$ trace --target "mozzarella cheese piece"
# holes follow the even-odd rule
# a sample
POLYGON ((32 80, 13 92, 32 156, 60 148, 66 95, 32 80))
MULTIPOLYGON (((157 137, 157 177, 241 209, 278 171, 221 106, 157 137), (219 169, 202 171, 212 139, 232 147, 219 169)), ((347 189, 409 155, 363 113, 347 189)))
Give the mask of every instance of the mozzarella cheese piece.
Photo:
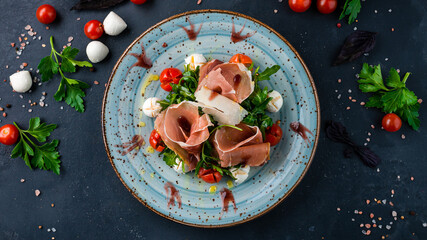
POLYGON ((155 97, 151 97, 146 100, 143 105, 143 111, 146 116, 154 118, 158 116, 162 109, 161 105, 157 102, 161 100, 160 99, 155 97))
POLYGON ((178 158, 177 157, 175 161, 176 163, 177 164, 173 166, 173 169, 178 173, 185 173, 189 172, 189 167, 187 166, 186 165, 183 170, 183 166, 184 162, 178 158))
POLYGON ((248 166, 244 166, 246 167, 234 168, 234 167, 230 169, 231 172, 234 178, 236 178, 235 182, 236 184, 240 184, 244 182, 248 177, 248 174, 250 170, 250 167, 248 166))
POLYGON ((195 93, 196 101, 197 101, 209 107, 210 108, 203 108, 203 112, 212 115, 215 120, 221 125, 235 125, 241 122, 248 113, 246 110, 237 103, 203 86, 200 90, 195 93))
POLYGON ((114 36, 119 35, 122 31, 126 29, 127 25, 125 21, 118 15, 112 11, 106 16, 106 17, 103 22, 103 25, 105 33, 109 35, 114 36))
POLYGON ((197 67, 198 66, 200 67, 207 62, 206 58, 201 54, 192 54, 185 59, 186 64, 188 64, 190 65, 190 69, 195 70, 197 67))
POLYGON ((278 112, 281 108, 283 104, 283 99, 280 93, 274 90, 272 92, 268 93, 267 97, 271 97, 273 99, 268 103, 267 108, 267 110, 270 112, 278 112))
POLYGON ((108 55, 109 51, 108 47, 101 42, 99 41, 92 41, 87 45, 86 52, 89 59, 92 63, 96 63, 100 62, 105 59, 106 56, 108 55))
POLYGON ((10 76, 10 83, 14 91, 21 93, 27 92, 31 88, 32 84, 32 79, 31 75, 29 71, 22 71, 15 73, 10 76))

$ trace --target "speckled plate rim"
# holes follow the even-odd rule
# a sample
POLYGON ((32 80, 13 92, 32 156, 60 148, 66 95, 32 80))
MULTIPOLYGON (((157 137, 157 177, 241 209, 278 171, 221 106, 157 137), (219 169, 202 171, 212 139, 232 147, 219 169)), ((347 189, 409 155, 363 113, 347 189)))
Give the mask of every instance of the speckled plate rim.
POLYGON ((104 94, 102 104, 102 114, 101 118, 102 124, 102 131, 104 144, 108 158, 117 176, 129 192, 145 206, 162 217, 184 225, 203 228, 218 228, 235 226, 252 220, 265 214, 274 208, 293 192, 293 191, 299 184, 307 172, 313 160, 318 144, 320 129, 320 105, 317 92, 314 81, 305 63, 299 54, 291 44, 279 33, 269 26, 258 20, 249 16, 236 12, 226 10, 208 9, 201 10, 194 10, 174 15, 161 21, 149 28, 139 36, 128 46, 115 65, 109 78, 104 94), (307 75, 312 87, 317 110, 317 125, 314 144, 308 163, 300 176, 293 186, 275 203, 263 211, 246 219, 242 219, 241 221, 220 225, 205 225, 189 223, 172 218, 156 210, 144 201, 133 191, 129 187, 124 181, 117 169, 110 154, 110 150, 107 141, 105 123, 105 111, 108 92, 118 67, 131 48, 147 34, 154 29, 167 22, 180 17, 196 14, 200 14, 201 13, 216 13, 233 15, 238 17, 245 18, 258 24, 264 27, 273 33, 283 41, 291 50, 295 55, 303 67, 307 75))

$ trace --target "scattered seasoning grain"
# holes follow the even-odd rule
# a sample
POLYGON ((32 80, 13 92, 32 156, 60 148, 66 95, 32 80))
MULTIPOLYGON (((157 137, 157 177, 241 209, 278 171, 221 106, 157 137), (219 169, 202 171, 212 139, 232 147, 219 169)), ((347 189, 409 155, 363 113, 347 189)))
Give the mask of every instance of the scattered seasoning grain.
POLYGON ((35 191, 35 195, 38 196, 41 194, 40 190, 36 189, 35 191))
POLYGON ((47 46, 44 44, 42 44, 43 49, 45 47, 47 46))
POLYGON ((346 107, 346 110, 350 110, 351 109, 348 105, 348 107, 346 107))
POLYGON ((46 26, 46 30, 49 30, 49 28, 50 27, 46 26))
POLYGON ((371 224, 365 224, 365 226, 367 229, 371 228, 371 224))
POLYGON ((341 211, 341 209, 339 208, 337 208, 337 211, 341 211))
POLYGON ((370 235, 371 234, 371 230, 367 230, 366 233, 366 235, 370 235))
POLYGON ((15 47, 15 43, 11 43, 11 45, 10 43, 11 47, 15 47))
POLYGON ((396 211, 392 211, 392 216, 395 217, 397 216, 397 212, 396 211))
POLYGON ((375 129, 375 126, 373 125, 370 126, 372 127, 370 128, 375 129))
POLYGON ((342 24, 340 23, 338 23, 336 24, 337 28, 341 28, 342 24))
POLYGON ((401 137, 403 140, 407 137, 403 134, 402 133, 401 137))
POLYGON ((198 0, 197 3, 199 6, 201 4, 202 0, 198 0))
POLYGON ((370 202, 370 200, 368 198, 366 201, 366 204, 369 204, 370 202))
POLYGON ((350 100, 353 102, 354 102, 358 101, 355 99, 350 100))
POLYGON ((6 118, 7 114, 5 112, 2 114, 4 118, 5 116, 6 118))
POLYGON ((72 40, 75 39, 71 36, 69 37, 68 38, 68 42, 74 41, 72 40))
POLYGON ((100 83, 98 81, 94 81, 94 84, 97 85, 100 83))
POLYGON ((20 182, 23 183, 25 182, 25 179, 21 179, 20 182))
POLYGON ((374 214, 372 213, 370 213, 370 217, 371 219, 374 218, 374 214))
POLYGON ((391 31, 394 32, 396 30, 393 28, 391 28, 391 31))
POLYGON ((43 228, 42 225, 39 225, 38 228, 41 229, 43 228))
POLYGON ((277 8, 276 10, 275 8, 273 12, 276 14, 278 12, 277 8))
POLYGON ((400 220, 404 220, 404 216, 399 217, 402 219, 400 220))
POLYGON ((342 79, 339 79, 337 80, 339 84, 340 83, 342 82, 342 79))
POLYGON ((363 102, 360 102, 360 105, 363 106, 365 105, 365 102, 361 101, 363 102))
POLYGON ((410 179, 412 181, 414 181, 414 177, 411 176, 410 179))
POLYGON ((420 104, 424 101, 420 98, 420 100, 419 98, 417 102, 420 104))
POLYGON ((52 208, 55 206, 53 202, 51 205, 52 208))
POLYGON ((0 107, 0 111, 4 111, 4 108, 0 107))

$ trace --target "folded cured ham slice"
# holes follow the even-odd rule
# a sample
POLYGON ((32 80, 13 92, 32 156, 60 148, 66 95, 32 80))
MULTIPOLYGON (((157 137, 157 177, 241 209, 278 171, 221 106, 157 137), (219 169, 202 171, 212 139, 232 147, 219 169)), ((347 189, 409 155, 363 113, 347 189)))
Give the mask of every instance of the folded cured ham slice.
POLYGON ((217 63, 211 61, 204 66, 203 67, 203 75, 201 70, 199 83, 196 92, 205 87, 226 97, 236 102, 240 103, 246 99, 253 92, 254 88, 254 84, 251 73, 243 64, 239 63, 226 63, 218 64, 209 71, 209 67, 217 63), (205 72, 208 74, 205 76, 205 72))
POLYGON ((178 104, 171 105, 156 118, 154 127, 159 134, 166 145, 182 158, 190 170, 194 169, 197 162, 200 156, 201 144, 209 138, 209 132, 208 127, 213 125, 210 120, 209 116, 206 114, 200 116, 198 110, 199 104, 192 102, 185 101, 178 104))
POLYGON ((221 167, 230 167, 239 164, 250 166, 261 166, 269 160, 270 148, 270 143, 263 143, 262 134, 258 127, 254 127, 241 123, 236 126, 242 129, 242 131, 229 127, 222 127, 214 133, 211 140, 221 161, 221 167))
POLYGON ((199 79, 204 79, 212 69, 218 65, 223 63, 222 61, 215 59, 214 59, 201 66, 200 68, 199 75, 199 79))

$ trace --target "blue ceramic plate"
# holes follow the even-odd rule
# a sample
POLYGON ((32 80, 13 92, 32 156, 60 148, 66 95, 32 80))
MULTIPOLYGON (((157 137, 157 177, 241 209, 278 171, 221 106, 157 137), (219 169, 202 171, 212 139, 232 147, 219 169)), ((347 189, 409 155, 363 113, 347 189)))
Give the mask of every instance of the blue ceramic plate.
POLYGON ((108 83, 103 102, 103 133, 106 150, 112 165, 118 176, 129 191, 143 204, 160 215, 183 224, 200 227, 218 227, 229 226, 248 221, 266 213, 288 196, 305 174, 313 158, 318 141, 320 118, 319 105, 316 90, 310 73, 295 49, 278 33, 263 23, 250 17, 237 13, 219 10, 203 10, 183 13, 169 18, 150 28, 134 41, 123 54, 114 68, 108 83), (244 53, 253 59, 255 66, 260 66, 261 70, 276 64, 282 68, 273 76, 272 80, 261 83, 280 92, 284 98, 284 105, 279 112, 271 115, 274 121, 280 120, 284 135, 282 141, 272 149, 270 161, 263 166, 251 168, 248 179, 242 184, 235 186, 227 186, 227 177, 216 185, 216 192, 210 193, 209 188, 214 185, 202 182, 193 173, 179 174, 165 164, 157 153, 150 153, 148 140, 154 124, 154 119, 144 116, 141 109, 145 99, 154 96, 165 98, 166 92, 161 89, 158 81, 153 81, 147 87, 147 80, 160 73, 164 68, 175 67, 183 70, 184 58, 193 53, 202 53, 209 59, 215 58, 226 62, 235 53, 244 53), (224 187, 232 190, 237 207, 236 212, 231 205, 229 211, 222 214, 222 203, 219 191, 224 187), (306 144, 302 137, 292 132, 289 126, 293 121, 299 121, 314 134, 309 136, 310 143, 306 144), (164 186, 169 182, 174 185, 182 202, 182 206, 168 206, 168 197, 164 186))

